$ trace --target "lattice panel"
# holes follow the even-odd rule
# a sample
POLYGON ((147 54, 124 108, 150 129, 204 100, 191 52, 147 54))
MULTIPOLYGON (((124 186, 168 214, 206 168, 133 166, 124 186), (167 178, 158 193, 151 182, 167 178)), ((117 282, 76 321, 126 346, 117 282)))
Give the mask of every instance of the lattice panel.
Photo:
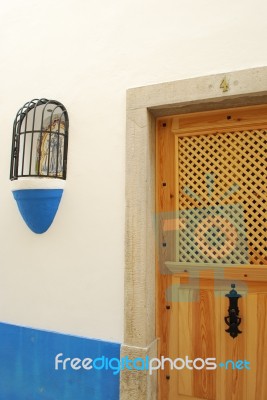
POLYGON ((180 217, 186 221, 184 229, 180 230, 179 235, 178 258, 180 262, 209 262, 253 264, 267 264, 267 227, 266 216, 267 206, 266 202, 267 194, 267 130, 252 130, 250 131, 236 132, 184 137, 178 137, 178 154, 177 158, 178 178, 178 208, 180 212, 180 217))

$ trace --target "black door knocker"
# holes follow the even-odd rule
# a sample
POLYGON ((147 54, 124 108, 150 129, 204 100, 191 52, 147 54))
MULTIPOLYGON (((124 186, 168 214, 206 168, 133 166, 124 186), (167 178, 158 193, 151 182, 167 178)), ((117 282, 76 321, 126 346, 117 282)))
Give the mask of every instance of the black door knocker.
POLYGON ((239 295, 235 289, 235 284, 231 284, 232 291, 231 289, 228 294, 224 295, 229 298, 229 302, 228 315, 224 319, 229 328, 225 330, 233 338, 237 337, 237 335, 243 332, 239 330, 238 326, 240 325, 241 321, 241 317, 239 317, 238 299, 242 297, 240 293, 239 295))

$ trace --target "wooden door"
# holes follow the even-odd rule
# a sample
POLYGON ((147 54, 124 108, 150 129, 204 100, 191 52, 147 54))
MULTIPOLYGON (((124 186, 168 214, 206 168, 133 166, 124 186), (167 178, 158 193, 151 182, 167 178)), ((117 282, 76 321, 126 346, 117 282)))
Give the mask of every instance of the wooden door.
POLYGON ((267 158, 267 106, 255 106, 243 108, 181 115, 157 119, 157 256, 157 332, 159 339, 159 357, 169 358, 165 361, 164 370, 159 370, 159 400, 165 400, 257 400, 265 400, 267 395, 267 279, 267 249, 266 232, 267 188, 266 184, 267 158), (238 302, 241 320, 238 337, 232 338, 228 332, 225 318, 228 314, 229 300, 225 295, 231 290, 231 284, 235 284, 237 292, 242 295, 238 302))

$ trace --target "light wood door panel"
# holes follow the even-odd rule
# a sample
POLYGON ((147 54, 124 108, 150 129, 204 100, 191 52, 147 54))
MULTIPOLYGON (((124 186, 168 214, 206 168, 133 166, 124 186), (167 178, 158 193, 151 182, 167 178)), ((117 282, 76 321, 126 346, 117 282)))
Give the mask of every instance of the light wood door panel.
MULTIPOLYGON (((215 334, 219 332, 217 325, 219 322, 219 315, 220 305, 218 299, 212 290, 199 290, 187 288, 186 289, 180 288, 178 301, 172 303, 171 308, 171 312, 169 354, 170 358, 174 360, 177 358, 193 360, 200 358, 204 360, 208 358, 217 358, 219 350, 219 337, 215 334)), ((173 369, 170 374, 170 386, 169 399, 179 399, 183 396, 187 396, 193 399, 197 398, 202 399, 208 398, 214 400, 216 395, 216 370, 210 371, 204 369, 200 370, 184 368, 178 371, 173 369)), ((193 369, 192 362, 188 366, 193 369)), ((184 365, 179 361, 178 366, 184 365)), ((198 362, 198 366, 201 367, 201 362, 198 362)))
MULTIPOLYGON (((267 106, 237 109, 160 118, 157 123, 157 216, 160 224, 168 218, 178 216, 180 223, 175 222, 176 229, 163 229, 157 239, 158 258, 157 273, 157 332, 159 339, 159 356, 167 357, 173 360, 178 359, 216 358, 217 364, 231 360, 235 362, 239 360, 248 361, 250 369, 232 369, 230 361, 227 368, 218 366, 215 370, 185 368, 178 370, 170 368, 167 362, 164 370, 159 371, 158 400, 265 400, 267 396, 267 288, 266 196, 267 192, 266 180, 267 144, 266 140, 267 116, 267 106), (215 207, 219 205, 218 200, 232 184, 231 175, 236 176, 240 191, 227 198, 221 198, 224 209, 237 202, 242 203, 241 211, 245 209, 245 221, 237 233, 243 232, 242 242, 236 244, 236 253, 222 260, 208 261, 209 252, 194 254, 197 242, 192 235, 185 244, 177 229, 188 208, 194 214, 197 208, 215 207), (228 328, 223 318, 228 314, 229 300, 224 295, 229 292, 231 283, 235 283, 237 291, 243 295, 238 304, 242 321, 239 328, 243 332, 234 339, 224 331, 228 328), (188 139, 205 135, 205 147, 199 149, 202 140, 193 140, 188 146, 189 151, 196 151, 196 170, 192 170, 194 154, 187 155, 184 148, 180 151, 177 145, 177 137, 188 139), (221 177, 214 187, 213 198, 211 199, 211 187, 204 187, 206 180, 201 168, 209 169, 215 167, 221 177), (255 138, 256 146, 246 161, 248 143, 255 138), (185 179, 178 170, 180 156, 184 159, 185 179), (247 164, 250 171, 245 179, 243 170, 247 164), (195 186, 194 193, 190 193, 190 185, 193 181, 195 186), (209 141, 208 137, 215 134, 217 139, 209 141), (214 152, 207 161, 205 153, 214 152), (221 154, 219 160, 214 161, 217 152, 221 154), (233 141, 229 132, 236 132, 233 141), (180 251, 184 245, 184 257, 180 251), (229 134, 225 141, 223 133, 229 134), (174 214, 178 210, 182 210, 181 214, 174 214), (247 130, 243 137, 243 130, 247 130), (204 199, 204 204, 199 198, 204 199), (231 148, 231 140, 234 144, 231 148)), ((182 361, 178 361, 178 365, 182 365, 182 361)), ((239 219, 239 210, 236 215, 239 219)))
POLYGON ((221 291, 210 289, 180 289, 180 299, 172 303, 170 314, 169 357, 174 360, 178 357, 184 359, 188 356, 192 360, 199 358, 216 358, 216 364, 228 362, 228 369, 218 367, 212 371, 203 369, 199 371, 186 369, 169 371, 170 378, 167 382, 168 388, 168 400, 192 399, 225 400, 241 400, 266 399, 267 387, 266 373, 267 369, 267 283, 264 292, 255 293, 255 286, 252 292, 242 294, 239 304, 242 321, 240 327, 242 333, 235 339, 231 338, 225 331, 227 327, 224 321, 229 304, 225 294, 225 290, 221 291), (249 362, 248 369, 233 369, 233 365, 229 360, 236 361, 240 360, 249 362), (199 292, 193 295, 193 291, 199 292))

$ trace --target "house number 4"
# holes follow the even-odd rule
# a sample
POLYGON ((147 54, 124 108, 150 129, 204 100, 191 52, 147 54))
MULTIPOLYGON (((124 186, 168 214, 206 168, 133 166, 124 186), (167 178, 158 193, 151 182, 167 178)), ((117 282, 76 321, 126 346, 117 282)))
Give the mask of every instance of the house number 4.
POLYGON ((229 89, 229 82, 228 82, 226 77, 225 76, 220 85, 220 89, 221 88, 223 92, 227 92, 229 89))

